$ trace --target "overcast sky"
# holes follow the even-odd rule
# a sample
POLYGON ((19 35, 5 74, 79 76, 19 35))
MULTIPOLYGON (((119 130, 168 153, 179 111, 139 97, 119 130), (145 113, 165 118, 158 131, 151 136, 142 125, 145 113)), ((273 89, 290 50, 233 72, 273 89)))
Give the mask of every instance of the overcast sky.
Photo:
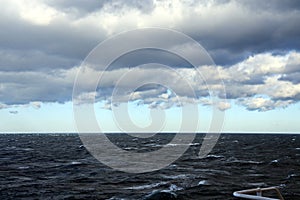
MULTIPOLYGON (((209 0, 201 1, 185 0, 181 1, 123 0, 109 1, 91 0, 87 1, 79 0, 0 0, 0 132, 74 132, 76 128, 73 120, 72 95, 75 78, 84 59, 100 42, 122 32, 140 28, 153 27, 172 29, 184 33, 203 46, 216 64, 214 65, 195 66, 205 75, 205 82, 211 87, 220 89, 220 83, 224 81, 227 102, 223 93, 217 95, 222 101, 215 106, 226 115, 224 132, 300 132, 300 103, 300 1, 290 0, 283 1, 279 0, 264 1, 254 0, 235 1, 223 0, 209 0)), ((134 68, 127 81, 119 82, 120 91, 116 98, 118 105, 127 102, 127 97, 131 95, 130 114, 136 124, 143 126, 151 122, 148 110, 164 110, 169 118, 166 122, 164 131, 175 131, 180 120, 178 109, 182 106, 193 104, 199 105, 201 124, 198 131, 205 131, 209 123, 211 101, 207 87, 189 63, 173 54, 148 49, 129 53, 117 59, 103 75, 103 84, 93 93, 83 93, 77 97, 83 102, 90 95, 96 98, 95 109, 99 122, 104 123, 104 131, 119 131, 114 124, 111 108, 111 95, 120 77, 134 68), (137 89, 133 94, 125 94, 126 88, 135 86, 145 79, 157 82, 163 80, 167 87, 155 84, 146 85, 137 89), (178 73, 188 79, 196 95, 192 98, 180 82, 175 81, 178 73), (171 71, 161 66, 139 67, 139 65, 155 61, 176 70, 171 71)), ((91 80, 97 80, 95 68, 87 68, 82 86, 87 88, 91 80)), ((187 52, 191 57, 196 56, 189 46, 181 44, 180 50, 187 52)), ((127 42, 111 45, 112 52, 127 42)), ((168 41, 161 39, 162 45, 168 41)), ((102 54, 109 54, 109 49, 102 54)), ((173 46, 178 45, 175 40, 173 46)))

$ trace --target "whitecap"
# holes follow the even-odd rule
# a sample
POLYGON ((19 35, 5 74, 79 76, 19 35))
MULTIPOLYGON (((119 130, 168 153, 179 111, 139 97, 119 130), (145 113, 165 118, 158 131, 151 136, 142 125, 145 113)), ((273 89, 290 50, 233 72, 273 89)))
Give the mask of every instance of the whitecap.
POLYGON ((144 145, 146 146, 153 147, 162 147, 163 145, 152 143, 148 144, 144 145))
POLYGON ((200 182, 199 180, 198 186, 201 185, 210 185, 208 181, 206 180, 201 180, 200 182))
POLYGON ((172 146, 170 147, 177 146, 186 146, 188 144, 179 144, 169 143, 164 146, 172 146))
POLYGON ((295 174, 289 174, 287 178, 289 179, 293 177, 297 177, 299 175, 295 174))
POLYGON ((262 164, 263 162, 256 161, 250 160, 240 160, 234 157, 230 157, 230 158, 226 160, 229 162, 235 163, 250 164, 262 164))
POLYGON ((164 146, 196 146, 201 144, 199 143, 191 143, 187 144, 173 143, 169 143, 164 146))
POLYGON ((31 167, 27 166, 22 166, 18 167, 18 169, 29 169, 31 167))
POLYGON ((183 188, 178 186, 174 184, 171 184, 170 188, 169 186, 169 191, 178 191, 183 190, 183 188))
POLYGON ((250 160, 248 161, 241 161, 242 163, 255 164, 262 164, 264 162, 254 161, 250 160))
POLYGON ((220 155, 207 155, 206 158, 224 158, 224 156, 220 155))
POLYGON ((279 187, 286 187, 286 184, 280 184, 279 187))
POLYGON ((170 165, 166 168, 173 169, 174 169, 178 167, 176 164, 172 164, 170 165))
POLYGON ((156 183, 144 185, 137 186, 127 187, 123 189, 137 190, 148 189, 149 189, 157 187, 163 185, 165 185, 169 182, 158 182, 160 183, 156 183))
POLYGON ((126 147, 122 149, 126 150, 137 150, 139 148, 131 147, 126 147))
POLYGON ((31 151, 35 149, 29 148, 22 148, 24 149, 20 149, 26 151, 31 151))
POLYGON ((71 165, 79 165, 83 163, 77 161, 73 161, 72 160, 71 165))

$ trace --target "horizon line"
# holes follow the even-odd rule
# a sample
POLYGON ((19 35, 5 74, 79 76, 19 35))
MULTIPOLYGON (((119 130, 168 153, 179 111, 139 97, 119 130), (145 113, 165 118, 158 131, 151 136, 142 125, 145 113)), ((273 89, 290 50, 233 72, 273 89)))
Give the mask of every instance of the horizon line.
MULTIPOLYGON (((220 132, 220 134, 300 134, 300 132, 277 132, 273 131, 267 132, 259 132, 255 131, 251 132, 238 132, 234 131, 230 132, 226 131, 224 132, 220 132)), ((59 132, 25 132, 27 131, 21 132, 17 132, 19 131, 13 132, 10 131, 6 132, 0 132, 0 134, 79 134, 79 133, 75 131, 73 132, 63 132, 65 131, 59 132)), ((190 134, 194 132, 176 132, 169 131, 171 132, 167 132, 163 131, 165 132, 161 132, 155 133, 158 134, 158 133, 175 134, 179 133, 190 134)), ((108 134, 118 134, 122 133, 127 134, 124 132, 119 131, 121 132, 103 132, 101 133, 108 134)), ((132 133, 139 133, 143 134, 152 133, 154 132, 129 132, 132 133)), ((97 134, 100 132, 89 132, 91 133, 86 132, 81 134, 97 134)), ((197 134, 208 134, 208 132, 195 132, 197 134)), ((210 133, 213 134, 219 134, 217 133, 210 133)))

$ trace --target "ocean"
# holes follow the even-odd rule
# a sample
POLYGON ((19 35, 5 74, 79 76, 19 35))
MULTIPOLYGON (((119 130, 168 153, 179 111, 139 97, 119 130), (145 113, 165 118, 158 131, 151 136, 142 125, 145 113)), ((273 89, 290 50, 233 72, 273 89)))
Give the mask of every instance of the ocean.
MULTIPOLYGON (((300 135, 286 134, 222 134, 214 148, 206 158, 200 159, 197 156, 204 134, 198 134, 188 150, 178 160, 161 170, 139 174, 131 174, 114 170, 96 160, 85 148, 77 134, 0 134, 0 200, 13 199, 107 199, 113 200, 150 199, 238 199, 232 196, 233 191, 261 187, 278 186, 286 199, 300 200, 300 135)), ((137 140, 124 134, 107 134, 108 138, 120 147, 129 151, 154 151, 170 141, 175 134, 158 134, 150 139, 143 139, 137 140)))

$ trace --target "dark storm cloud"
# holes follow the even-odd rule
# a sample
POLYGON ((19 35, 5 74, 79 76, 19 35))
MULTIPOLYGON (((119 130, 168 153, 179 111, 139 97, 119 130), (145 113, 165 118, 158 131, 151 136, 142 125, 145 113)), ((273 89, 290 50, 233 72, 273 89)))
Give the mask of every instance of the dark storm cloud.
POLYGON ((183 31, 187 29, 186 33, 190 34, 206 48, 211 54, 217 64, 224 65, 233 64, 244 59, 250 55, 270 51, 295 49, 293 50, 300 50, 300 26, 298 25, 300 20, 300 7, 298 1, 227 1, 221 8, 219 4, 213 4, 211 10, 217 9, 221 12, 217 13, 212 13, 210 20, 202 21, 201 26, 194 26, 191 24, 183 24, 183 31))
POLYGON ((48 102, 56 102, 63 103, 70 100, 72 93, 73 81, 73 77, 69 77, 63 72, 57 71, 59 72, 20 72, 16 73, 12 72, 0 72, 0 98, 1 102, 10 105, 17 105, 26 104, 33 101, 48 102))
POLYGON ((96 44, 104 39, 104 35, 98 28, 88 27, 90 31, 86 31, 85 24, 79 27, 71 24, 67 21, 54 21, 46 26, 39 26, 19 18, 15 15, 8 17, 9 13, 2 13, 0 16, 0 26, 2 31, 0 31, 0 70, 34 70, 32 69, 40 70, 44 68, 71 68, 80 63, 96 44))
POLYGON ((193 67, 189 62, 175 54, 166 51, 154 49, 142 49, 144 50, 139 50, 133 51, 121 56, 112 63, 110 69, 114 69, 122 67, 135 67, 143 64, 152 63, 159 63, 167 66, 171 66, 177 68, 183 67, 186 68, 191 68, 193 67))
MULTIPOLYGON (((196 5, 201 4, 196 1, 189 4, 182 4, 184 10, 188 10, 194 15, 186 17, 183 17, 183 21, 178 21, 173 28, 180 30, 191 36, 202 44, 209 52, 217 64, 222 65, 230 65, 241 61, 250 55, 267 51, 286 50, 291 49, 300 50, 300 26, 298 26, 300 19, 299 4, 294 1, 268 1, 264 2, 240 1, 213 1, 212 6, 203 10, 220 10, 219 14, 212 13, 210 20, 201 19, 202 11, 194 11, 190 5, 196 5)), ((6 49, 21 51, 35 50, 40 51, 45 55, 49 55, 49 65, 55 67, 71 68, 77 60, 78 64, 90 51, 94 47, 100 42, 107 37, 107 33, 104 29, 88 23, 79 25, 72 24, 73 16, 80 19, 92 13, 103 13, 103 12, 120 14, 119 9, 122 8, 126 18, 126 9, 133 8, 139 10, 146 15, 151 13, 155 7, 152 1, 141 2, 136 0, 132 1, 62 1, 53 0, 45 3, 54 8, 63 11, 69 17, 65 19, 54 19, 48 26, 39 26, 31 23, 19 18, 17 13, 1 13, 0 24, 2 30, 0 33, 0 47, 5 50, 6 49), (53 62, 53 56, 64 57, 71 60, 69 62, 63 61, 60 66, 55 60, 53 62), (77 10, 77 13, 73 14, 72 9, 77 10), (110 10, 103 10, 105 6, 110 10)), ((101 25, 101 21, 106 19, 101 18, 98 25, 101 25)), ((33 54, 32 59, 37 58, 33 54)), ((119 24, 121 27, 126 25, 119 24)), ((11 70, 14 67, 10 65, 11 70)))
POLYGON ((74 58, 75 59, 65 57, 60 55, 51 54, 47 54, 46 52, 35 50, 10 50, 0 49, 0 67, 1 71, 45 71, 58 68, 58 69, 63 68, 69 68, 76 65, 79 65, 79 60, 74 58))

